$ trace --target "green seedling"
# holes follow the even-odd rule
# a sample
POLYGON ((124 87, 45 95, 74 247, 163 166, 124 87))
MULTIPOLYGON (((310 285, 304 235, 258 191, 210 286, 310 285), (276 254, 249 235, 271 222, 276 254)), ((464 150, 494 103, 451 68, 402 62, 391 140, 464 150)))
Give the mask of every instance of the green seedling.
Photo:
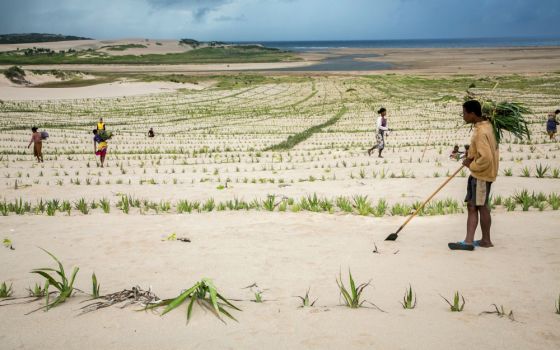
POLYGON ((310 300, 309 293, 310 289, 309 288, 306 292, 305 296, 296 296, 301 299, 302 305, 298 306, 301 308, 309 307, 313 307, 317 299, 315 299, 312 303, 310 300))
POLYGON ((12 284, 8 287, 6 283, 7 282, 2 282, 2 284, 0 284, 0 298, 7 298, 11 296, 13 292, 12 288, 12 284))
POLYGON ((12 241, 8 238, 4 238, 3 240, 3 244, 5 247, 10 249, 11 250, 16 250, 13 248, 12 241))
POLYGON ((263 291, 257 290, 258 291, 254 292, 254 299, 250 301, 252 301, 256 303, 262 303, 263 301, 263 296, 262 298, 263 291))
POLYGON ((44 307, 48 312, 48 309, 56 306, 64 302, 71 297, 74 290, 73 285, 79 269, 78 267, 74 267, 73 271, 69 279, 66 274, 64 268, 60 261, 51 253, 44 249, 39 248, 51 256, 55 260, 58 265, 58 270, 50 268, 45 268, 35 269, 31 271, 45 278, 47 282, 45 287, 46 293, 46 304, 44 307), (51 284, 54 287, 60 292, 52 303, 49 302, 49 296, 48 289, 51 284), (55 272, 60 277, 60 281, 55 279, 56 275, 51 276, 48 272, 55 272))
POLYGON ((176 233, 173 233, 171 234, 164 239, 164 241, 173 241, 177 240, 177 236, 176 233))
POLYGON ((349 283, 350 289, 347 289, 342 280, 341 272, 339 275, 339 279, 336 280, 338 288, 346 306, 352 308, 357 308, 362 307, 362 305, 367 301, 361 300, 361 296, 365 288, 369 285, 371 281, 364 283, 359 284, 357 288, 349 269, 349 283))
POLYGON ((172 310, 180 306, 185 300, 190 299, 187 308, 187 324, 192 315, 193 304, 196 302, 201 306, 211 310, 221 321, 225 323, 221 316, 224 315, 231 319, 238 321, 224 308, 228 307, 240 311, 242 311, 219 293, 211 280, 204 277, 202 280, 196 283, 191 287, 184 291, 175 298, 162 300, 160 303, 147 306, 146 309, 151 309, 164 306, 166 307, 162 313, 162 316, 172 310))
POLYGON ((404 309, 413 309, 416 307, 417 301, 416 295, 413 292, 412 288, 409 284, 409 288, 405 291, 405 294, 401 303, 404 309))
POLYGON ((560 294, 559 294, 557 303, 556 303, 555 307, 556 311, 555 313, 559 315, 560 315, 560 294))
POLYGON ((449 305, 452 312, 462 312, 464 308, 465 304, 465 300, 463 296, 459 294, 458 290, 456 292, 453 299, 453 304, 449 302, 446 298, 440 295, 449 305), (460 297, 462 300, 462 304, 460 304, 460 297))
POLYGON ((36 283, 35 284, 33 288, 27 288, 28 293, 30 297, 40 298, 45 296, 46 290, 46 288, 43 288, 40 284, 36 283))
POLYGON ((491 306, 492 306, 496 309, 493 311, 484 311, 480 314, 494 314, 501 318, 504 317, 508 317, 511 321, 515 321, 512 309, 509 313, 508 312, 507 314, 502 304, 499 309, 496 304, 492 304, 491 306))
POLYGON ((93 298, 99 298, 100 294, 99 293, 100 289, 100 285, 97 280, 95 273, 93 273, 92 276, 92 294, 93 298))

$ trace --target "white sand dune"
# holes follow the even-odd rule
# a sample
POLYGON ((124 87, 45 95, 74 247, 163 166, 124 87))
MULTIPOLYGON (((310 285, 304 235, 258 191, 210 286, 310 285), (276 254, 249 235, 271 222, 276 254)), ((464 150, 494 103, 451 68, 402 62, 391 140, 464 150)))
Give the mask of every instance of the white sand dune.
POLYGON ((560 267, 556 248, 560 242, 557 227, 558 212, 494 214, 494 248, 465 252, 452 252, 447 249, 446 242, 460 239, 464 233, 465 215, 415 219, 402 233, 396 242, 383 242, 385 236, 401 224, 402 218, 377 219, 340 215, 275 213, 232 213, 187 215, 129 216, 122 214, 61 217, 28 217, 12 216, 2 219, 3 234, 10 233, 16 251, 3 249, 0 258, 3 279, 12 282, 18 296, 25 295, 24 289, 40 279, 28 272, 34 268, 53 265, 53 261, 36 247, 43 247, 56 254, 68 268, 80 266, 76 286, 89 292, 91 272, 95 272, 101 283, 101 293, 114 292, 134 285, 151 286, 160 297, 172 297, 202 277, 210 277, 227 297, 245 300, 235 302, 243 311, 233 313, 239 321, 224 325, 210 313, 195 307, 192 320, 187 327, 184 307, 164 316, 113 307, 78 317, 79 309, 87 296, 80 295, 50 311, 24 316, 41 303, 0 307, 3 347, 12 348, 120 349, 125 341, 127 347, 140 349, 215 348, 272 349, 318 348, 393 349, 466 349, 481 348, 504 349, 557 349, 560 345, 559 316, 554 314, 554 300, 558 298, 560 267), (335 278, 341 269, 346 280, 348 267, 358 282, 373 281, 363 296, 387 312, 383 313, 372 308, 354 310, 340 306, 335 278), (462 313, 452 313, 439 294, 449 297, 458 289, 468 301, 462 313), (516 322, 490 315, 481 315, 493 302, 513 310, 516 322), (399 302, 410 283, 417 294, 418 304, 415 310, 403 310, 399 302), (309 287, 311 297, 318 298, 316 307, 300 309, 296 295, 303 295, 309 287), (253 295, 245 287, 255 282, 265 291, 263 305, 251 302, 253 295), (191 243, 160 241, 172 232, 191 238, 191 243), (372 253, 375 241, 380 253, 372 253))

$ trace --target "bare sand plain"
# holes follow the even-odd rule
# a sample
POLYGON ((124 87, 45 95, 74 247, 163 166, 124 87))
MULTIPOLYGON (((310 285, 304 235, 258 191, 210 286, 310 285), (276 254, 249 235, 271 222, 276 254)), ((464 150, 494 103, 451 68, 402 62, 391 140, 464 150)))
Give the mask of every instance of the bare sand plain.
POLYGON ((554 349, 560 347, 559 317, 554 310, 560 291, 560 258, 556 248, 559 242, 560 144, 549 140, 543 129, 546 114, 560 106, 558 74, 527 70, 526 76, 494 74, 490 63, 481 70, 472 62, 473 76, 449 76, 443 63, 440 77, 408 75, 275 75, 265 82, 225 90, 208 83, 203 89, 184 89, 123 97, 108 85, 95 85, 115 94, 83 96, 78 88, 67 88, 67 99, 41 99, 37 88, 18 88, 22 95, 15 99, 2 99, 0 143, 1 237, 9 239, 14 249, 0 248, 0 280, 13 285, 14 297, 27 296, 26 288, 42 280, 31 269, 56 265, 38 246, 53 252, 69 272, 73 266, 80 266, 75 286, 83 291, 48 312, 25 313, 44 305, 44 300, 0 307, 0 341, 8 348, 124 349, 233 348, 367 349, 374 347, 388 349, 443 348, 554 349), (470 132, 460 121, 461 100, 468 86, 481 97, 524 102, 533 111, 527 116, 533 136, 530 143, 506 137, 500 148, 500 175, 493 187, 493 236, 495 247, 467 252, 450 252, 446 243, 463 239, 467 215, 462 204, 468 172, 463 172, 433 200, 432 205, 405 228, 397 242, 382 241, 400 226, 413 205, 431 193, 459 164, 447 156, 454 144, 468 144, 470 132), (91 273, 96 272, 102 295, 139 285, 163 298, 174 297, 203 277, 212 278, 219 290, 244 311, 231 313, 239 320, 222 323, 210 312, 195 306, 192 320, 186 325, 185 306, 162 317, 153 312, 134 312, 141 307, 111 307, 78 316, 91 290, 91 273), (372 281, 362 296, 385 312, 371 307, 352 309, 342 306, 336 279, 340 272, 346 285, 350 268, 357 283, 372 281), (367 155, 366 150, 372 143, 376 108, 387 107, 391 131, 383 159, 367 155), (110 142, 106 167, 100 168, 93 151, 91 129, 100 116, 116 134, 110 142), (38 165, 27 147, 30 125, 38 125, 52 135, 44 144, 45 162, 38 165), (307 139, 285 151, 265 150, 334 118, 335 122, 311 134, 307 139), (450 299, 457 290, 467 299, 464 312, 452 312, 440 295, 450 299), (410 284, 419 300, 414 310, 404 310, 399 302, 410 284), (514 320, 480 312, 492 310, 492 303, 513 311, 514 320), (312 300, 318 299, 313 307, 300 308, 299 298, 309 289, 312 300), (173 233, 192 242, 166 240, 173 233), (150 126, 157 132, 153 140, 145 135, 150 126), (263 303, 254 302, 256 292, 262 292, 263 303))

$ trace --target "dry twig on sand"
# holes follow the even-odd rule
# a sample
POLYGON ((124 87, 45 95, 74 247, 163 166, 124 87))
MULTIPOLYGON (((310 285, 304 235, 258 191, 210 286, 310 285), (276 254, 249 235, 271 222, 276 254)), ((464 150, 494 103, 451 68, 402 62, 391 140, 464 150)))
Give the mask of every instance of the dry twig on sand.
POLYGON ((157 304, 162 300, 152 292, 150 287, 148 290, 143 290, 140 286, 136 286, 129 289, 125 289, 121 291, 105 295, 95 299, 90 299, 87 301, 100 299, 103 301, 97 301, 81 308, 82 311, 80 315, 121 303, 125 303, 119 307, 123 308, 132 305, 138 305, 145 308, 150 305, 157 304))

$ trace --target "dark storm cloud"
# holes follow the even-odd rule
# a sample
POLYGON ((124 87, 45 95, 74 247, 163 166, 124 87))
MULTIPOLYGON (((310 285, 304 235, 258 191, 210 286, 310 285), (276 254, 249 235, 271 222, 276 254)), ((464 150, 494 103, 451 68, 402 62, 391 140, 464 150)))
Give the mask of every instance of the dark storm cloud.
POLYGON ((201 40, 238 40, 379 39, 535 36, 560 36, 560 0, 373 0, 135 0, 0 0, 0 33, 42 32, 105 38, 140 37, 165 38, 195 37, 201 40))

